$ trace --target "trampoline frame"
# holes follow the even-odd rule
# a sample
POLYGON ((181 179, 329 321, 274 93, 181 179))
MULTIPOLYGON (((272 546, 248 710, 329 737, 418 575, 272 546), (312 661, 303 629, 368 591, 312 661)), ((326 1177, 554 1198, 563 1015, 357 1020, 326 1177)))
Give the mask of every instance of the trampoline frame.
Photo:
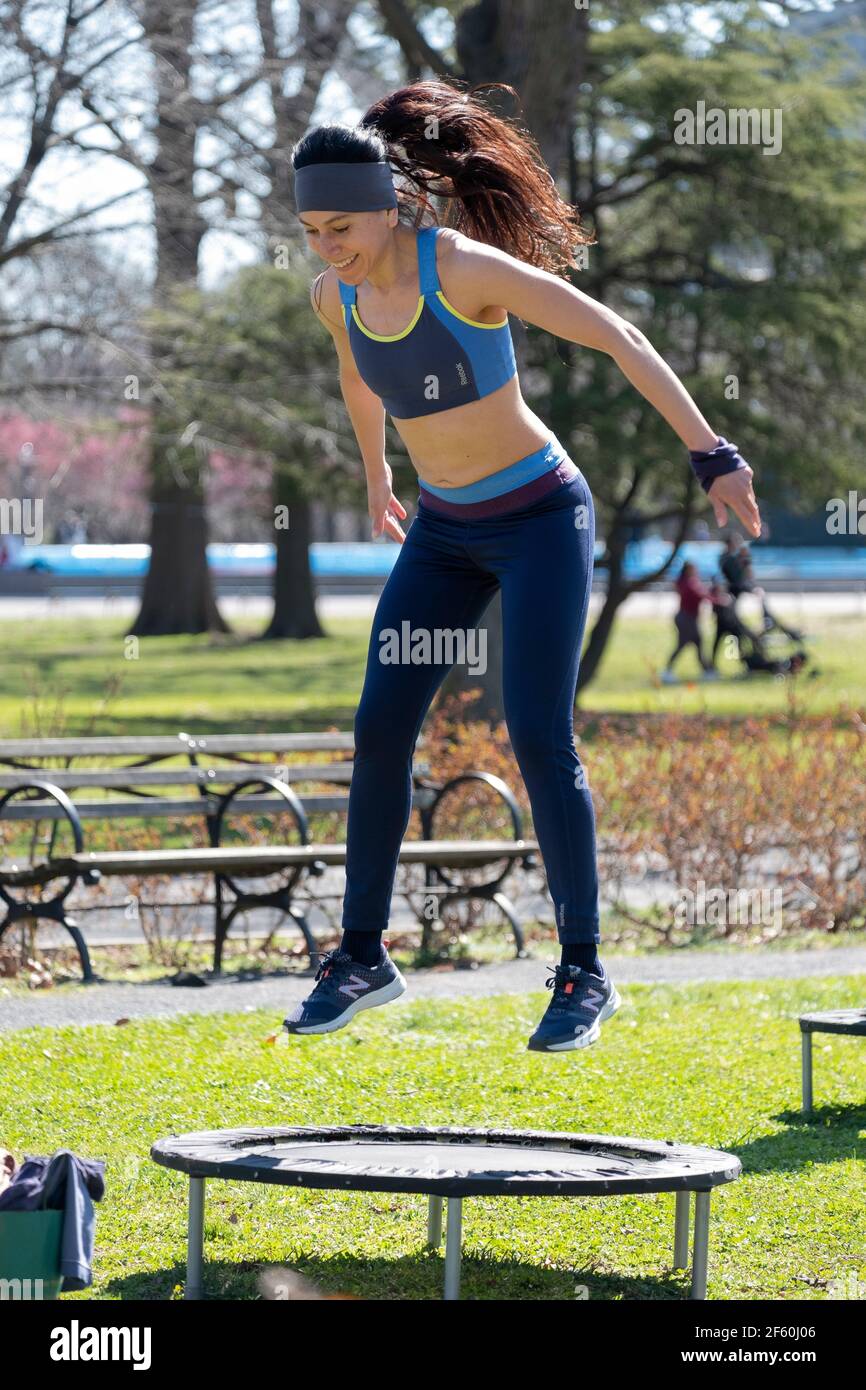
POLYGON ((186 1172, 189 1182, 185 1299, 203 1299, 205 1183, 209 1176, 234 1181, 260 1181, 333 1190, 400 1191, 428 1196, 427 1248, 437 1249, 442 1245, 443 1201, 447 1201, 443 1297, 447 1302, 460 1299, 463 1195, 525 1196, 530 1195, 615 1195, 672 1191, 676 1195, 672 1269, 687 1269, 692 1221, 691 1194, 695 1194, 690 1297, 694 1300, 706 1300, 711 1188, 738 1178, 743 1168, 735 1156, 710 1148, 619 1137, 540 1131, 498 1131, 433 1127, 358 1125, 354 1126, 305 1126, 215 1131, 160 1140, 151 1147, 151 1157, 160 1164, 186 1172), (654 1183, 648 1178, 606 1183, 602 1180, 550 1179, 534 1193, 484 1189, 467 1177, 390 1178, 379 1174, 329 1175, 268 1168, 244 1172, 223 1161, 179 1154, 172 1145, 186 1140, 217 1140, 232 1135, 269 1140, 351 1139, 518 1145, 535 1147, 604 1149, 608 1153, 618 1145, 633 1156, 663 1158, 667 1149, 672 1159, 718 1161, 698 1174, 665 1175, 654 1183), (461 1194, 455 1189, 475 1186, 475 1193, 461 1194))

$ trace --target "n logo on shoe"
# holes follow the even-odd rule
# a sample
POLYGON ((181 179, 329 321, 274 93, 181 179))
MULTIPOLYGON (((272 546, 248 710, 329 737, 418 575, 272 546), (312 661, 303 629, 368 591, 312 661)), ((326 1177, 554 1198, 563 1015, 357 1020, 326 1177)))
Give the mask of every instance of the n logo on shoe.
POLYGON ((346 984, 339 987, 339 991, 348 995, 354 999, 358 997, 359 993, 370 988, 369 982, 353 974, 349 978, 346 984))
POLYGON ((591 1008, 596 1012, 604 999, 604 994, 591 989, 590 988, 583 1006, 591 1008))

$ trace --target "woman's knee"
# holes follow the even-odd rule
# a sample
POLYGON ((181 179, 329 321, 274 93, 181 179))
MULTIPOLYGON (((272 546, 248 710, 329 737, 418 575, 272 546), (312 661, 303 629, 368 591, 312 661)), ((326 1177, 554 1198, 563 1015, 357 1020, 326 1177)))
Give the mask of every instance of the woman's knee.
POLYGON ((354 722, 355 757, 386 756, 390 759, 398 759, 411 753, 414 741, 414 722, 404 703, 392 699, 381 692, 365 690, 357 707, 354 722))

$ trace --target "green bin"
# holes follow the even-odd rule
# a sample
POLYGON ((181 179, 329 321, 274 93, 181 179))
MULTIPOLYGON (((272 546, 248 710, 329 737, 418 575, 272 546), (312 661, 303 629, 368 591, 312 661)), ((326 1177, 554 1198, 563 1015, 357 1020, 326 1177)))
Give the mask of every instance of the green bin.
POLYGON ((22 1298, 54 1300, 59 1297, 62 1278, 60 1266, 62 1230, 64 1211, 59 1209, 42 1209, 29 1211, 0 1211, 0 1280, 31 1281, 23 1284, 18 1296, 22 1298), (42 1281, 41 1289, 34 1283, 36 1279, 42 1281))

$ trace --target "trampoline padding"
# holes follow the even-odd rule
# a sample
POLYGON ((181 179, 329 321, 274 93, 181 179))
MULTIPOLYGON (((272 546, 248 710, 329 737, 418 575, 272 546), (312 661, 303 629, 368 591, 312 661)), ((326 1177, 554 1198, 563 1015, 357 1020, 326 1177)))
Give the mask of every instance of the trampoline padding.
POLYGON ((866 1035, 866 1008, 852 1008, 812 1013, 800 1016, 799 1021, 801 1032, 821 1032, 854 1035, 866 1035))
POLYGON ((736 1179, 742 1171, 740 1161, 733 1155, 714 1149, 665 1141, 529 1130, 507 1131, 429 1127, 360 1125, 323 1127, 243 1128, 178 1135, 157 1141, 150 1150, 155 1162, 197 1176, 313 1187, 405 1192, 460 1197, 479 1195, 594 1195, 707 1189, 736 1179))

